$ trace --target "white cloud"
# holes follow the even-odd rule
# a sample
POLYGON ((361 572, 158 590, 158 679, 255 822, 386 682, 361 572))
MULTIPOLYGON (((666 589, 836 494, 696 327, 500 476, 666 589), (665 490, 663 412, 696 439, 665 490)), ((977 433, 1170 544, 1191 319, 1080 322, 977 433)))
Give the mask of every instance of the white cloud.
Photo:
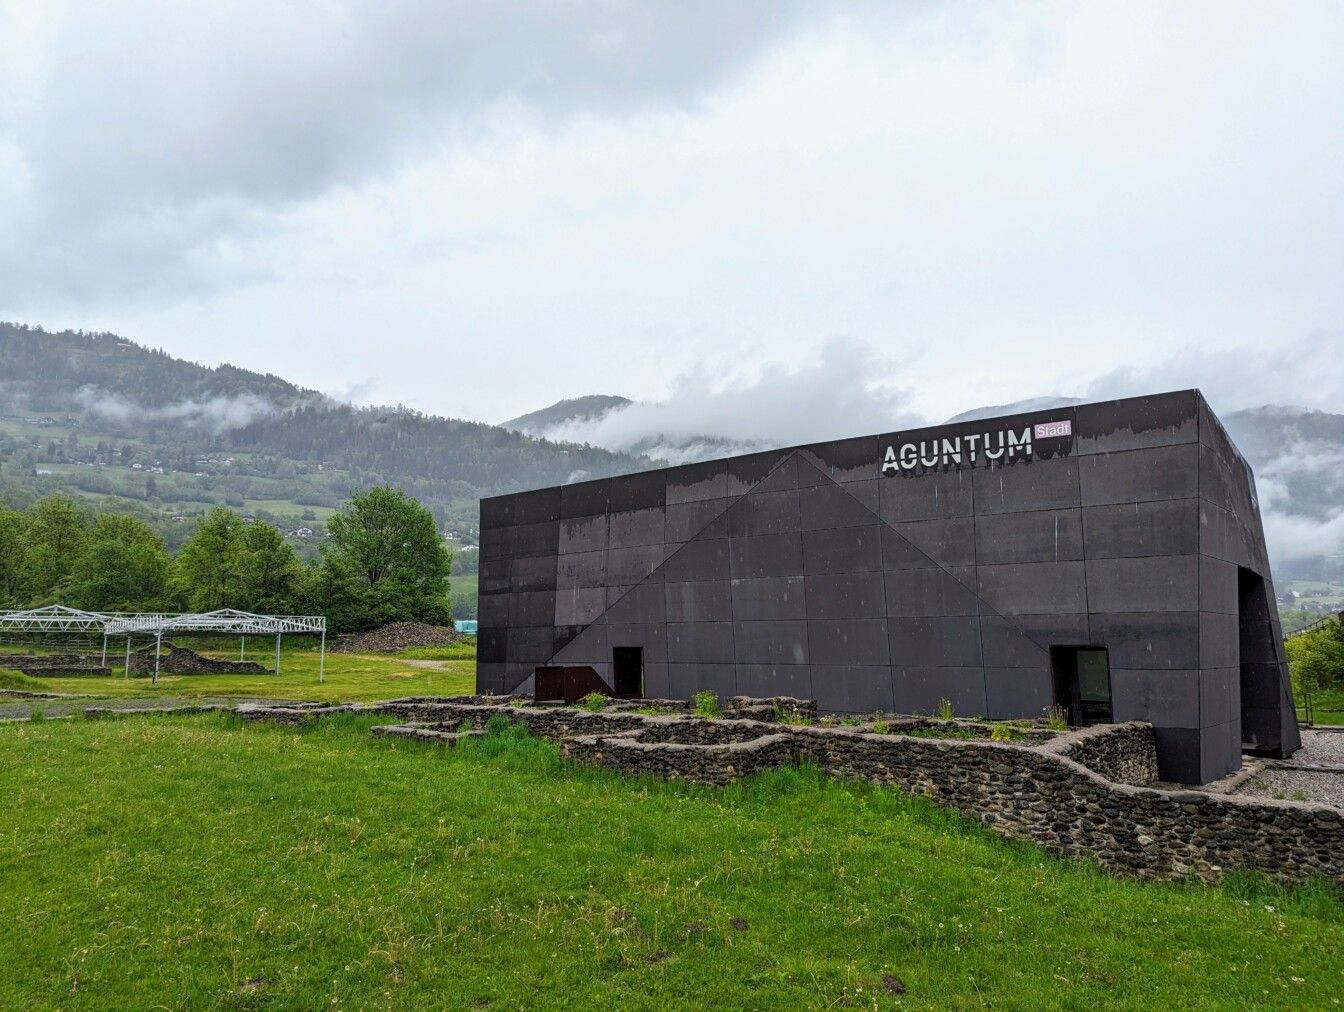
POLYGON ((76 398, 85 412, 121 424, 151 423, 158 421, 177 421, 215 434, 244 427, 258 418, 274 413, 279 409, 264 398, 250 394, 234 396, 219 395, 201 400, 188 399, 157 407, 141 405, 118 393, 86 385, 77 392, 76 398))

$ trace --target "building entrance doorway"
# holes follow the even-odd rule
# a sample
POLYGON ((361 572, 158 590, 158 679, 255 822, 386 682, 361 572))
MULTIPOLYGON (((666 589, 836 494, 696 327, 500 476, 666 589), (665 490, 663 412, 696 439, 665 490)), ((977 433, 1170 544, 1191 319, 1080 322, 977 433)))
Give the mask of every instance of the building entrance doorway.
POLYGON ((1281 683, 1282 671, 1270 616, 1268 596, 1263 578, 1249 569, 1238 567, 1238 642, 1242 749, 1253 753, 1270 755, 1281 754, 1282 745, 1281 710, 1283 693, 1281 683))
POLYGON ((643 647, 613 647, 613 686, 615 695, 619 698, 638 698, 644 695, 644 686, 643 647))
POLYGON ((1112 705, 1108 653, 1105 648, 1089 647, 1051 647, 1051 658, 1056 704, 1067 708, 1069 725, 1078 726, 1112 722, 1112 705))

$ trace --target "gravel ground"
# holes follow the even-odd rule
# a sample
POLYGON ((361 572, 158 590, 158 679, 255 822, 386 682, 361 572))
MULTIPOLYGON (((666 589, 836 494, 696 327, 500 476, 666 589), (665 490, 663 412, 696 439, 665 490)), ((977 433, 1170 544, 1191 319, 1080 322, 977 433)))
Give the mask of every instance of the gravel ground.
POLYGON ((1344 765, 1344 731, 1331 732, 1307 729, 1301 731, 1303 748, 1288 761, 1301 764, 1344 765))
POLYGON ((1326 732, 1302 729, 1303 748, 1289 759, 1281 762, 1266 761, 1264 769, 1234 791, 1235 795, 1260 796, 1291 800, 1305 800, 1344 808, 1344 732, 1326 732), (1333 773, 1285 768, 1285 765, 1317 765, 1338 767, 1333 773))
POLYGON ((1288 800, 1316 802, 1344 808, 1344 771, 1327 773, 1280 769, 1269 767, 1249 780, 1234 792, 1239 796, 1257 796, 1288 800))
POLYGON ((0 720, 23 720, 29 718, 33 709, 37 709, 46 717, 58 717, 80 712, 87 707, 109 708, 130 712, 173 706, 240 703, 281 704, 287 701, 256 698, 246 698, 219 696, 185 697, 163 696, 126 699, 109 699, 87 698, 0 700, 0 720))

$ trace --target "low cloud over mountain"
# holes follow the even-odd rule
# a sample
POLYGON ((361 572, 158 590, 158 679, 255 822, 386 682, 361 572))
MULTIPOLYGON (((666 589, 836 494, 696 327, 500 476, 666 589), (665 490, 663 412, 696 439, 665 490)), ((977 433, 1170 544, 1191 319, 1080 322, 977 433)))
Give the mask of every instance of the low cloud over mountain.
MULTIPOLYGON (((873 379, 890 373, 865 346, 841 341, 827 345, 819 361, 792 367, 771 363, 750 379, 724 379, 706 367, 679 377, 666 401, 642 404, 618 396, 570 399, 503 424, 531 435, 598 446, 679 463, 861 434, 911 428, 943 421, 906 410, 901 389, 873 379)), ((1286 395, 1302 366, 1282 361, 1282 356, 1240 356, 1238 367, 1213 365, 1200 356, 1182 358, 1157 369, 1117 371, 1085 384, 1084 396, 1047 395, 970 409, 945 420, 960 421, 1196 385, 1202 376, 1206 393, 1255 471, 1268 543, 1281 575, 1315 575, 1330 557, 1344 554, 1344 415, 1288 406, 1233 407, 1260 393, 1286 395)), ((1323 349, 1316 340, 1301 343, 1305 359, 1314 360, 1323 349)), ((1336 383, 1338 368, 1327 359, 1321 381, 1328 386, 1336 383)))

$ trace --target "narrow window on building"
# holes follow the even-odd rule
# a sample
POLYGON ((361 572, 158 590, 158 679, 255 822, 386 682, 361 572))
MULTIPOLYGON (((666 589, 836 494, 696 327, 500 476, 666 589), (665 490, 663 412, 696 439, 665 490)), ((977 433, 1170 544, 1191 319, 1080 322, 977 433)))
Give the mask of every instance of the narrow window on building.
POLYGON ((619 698, 638 698, 644 695, 643 680, 643 647, 613 647, 613 678, 615 695, 619 698))
POLYGON ((1056 704, 1067 707, 1070 725, 1079 726, 1112 722, 1112 707, 1108 655, 1106 648, 1086 647, 1051 647, 1051 656, 1056 704))

